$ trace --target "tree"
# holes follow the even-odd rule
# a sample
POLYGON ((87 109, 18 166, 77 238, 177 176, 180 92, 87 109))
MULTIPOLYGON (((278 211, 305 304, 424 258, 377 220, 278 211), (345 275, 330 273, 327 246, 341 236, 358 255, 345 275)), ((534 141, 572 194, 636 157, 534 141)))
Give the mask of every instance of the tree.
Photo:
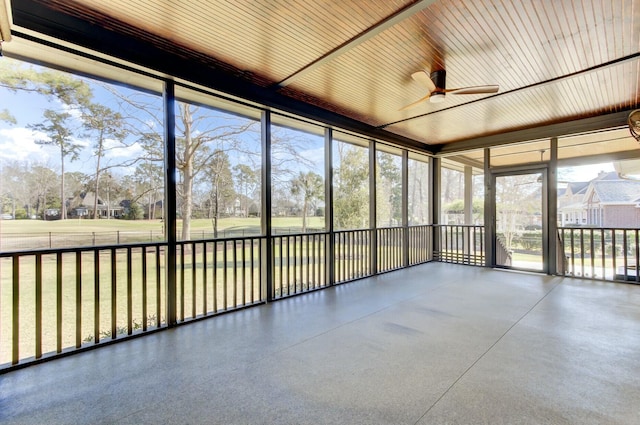
POLYGON ((111 173, 104 173, 103 178, 103 183, 101 193, 96 193, 96 197, 101 196, 104 201, 104 205, 106 206, 106 215, 107 219, 111 219, 111 213, 114 209, 114 205, 118 205, 117 200, 126 192, 127 188, 123 187, 119 178, 111 173))
MULTIPOLYGON (((115 166, 114 165, 106 166, 102 163, 103 158, 110 148, 106 145, 108 141, 114 141, 116 145, 123 146, 127 132, 125 128, 122 115, 101 104, 94 103, 90 103, 85 109, 83 113, 83 125, 90 135, 94 136, 93 152, 96 160, 93 192, 97 195, 99 192, 100 176, 102 172, 115 166)), ((98 218, 98 196, 94 196, 93 219, 98 218)))
POLYGON ((7 164, 3 164, 1 168, 0 183, 0 194, 2 201, 2 206, 0 213, 10 213, 16 219, 16 211, 26 200, 28 196, 25 192, 26 186, 24 182, 25 175, 28 174, 25 169, 26 164, 15 161, 7 164))
POLYGON ((61 169, 60 191, 61 205, 61 219, 67 219, 65 188, 65 161, 68 156, 72 162, 77 159, 82 145, 73 140, 73 133, 70 122, 71 114, 67 112, 58 112, 51 109, 46 109, 43 114, 45 119, 42 123, 34 124, 28 126, 31 130, 42 132, 49 138, 36 140, 36 144, 56 146, 59 149, 61 169))
POLYGON ((137 220, 141 218, 143 213, 141 209, 137 203, 131 203, 129 204, 129 208, 127 212, 124 214, 124 218, 128 220, 137 220))
POLYGON ((37 69, 33 67, 25 67, 18 62, 4 59, 0 62, 0 86, 11 91, 15 92, 19 90, 36 93, 44 96, 50 99, 55 99, 66 106, 71 106, 86 105, 90 100, 92 96, 92 91, 88 84, 80 79, 72 75, 67 73, 49 69, 37 69))
MULTIPOLYGON (((87 83, 71 74, 49 69, 41 69, 34 67, 26 67, 16 61, 2 60, 0 64, 0 86, 13 92, 20 91, 30 92, 42 95, 51 101, 57 101, 56 109, 50 108, 46 109, 43 114, 44 119, 41 123, 28 125, 33 130, 42 132, 48 137, 35 142, 39 144, 56 146, 60 149, 61 169, 60 190, 61 218, 66 218, 65 180, 65 160, 68 156, 71 161, 77 159, 79 151, 82 146, 74 140, 73 121, 73 111, 77 111, 89 103, 92 96, 91 88, 87 83)), ((2 120, 16 123, 15 119, 6 111, 1 114, 2 120)))
POLYGON ((423 224, 427 224, 429 217, 429 168, 427 163, 417 160, 409 159, 408 164, 408 216, 410 225, 423 224))
POLYGON ((506 250, 513 249, 514 239, 518 232, 522 230, 527 223, 527 221, 536 208, 540 209, 541 190, 541 183, 532 180, 536 178, 531 175, 511 175, 504 177, 496 178, 495 196, 496 202, 496 232, 501 233, 505 239, 506 250))
POLYGON ((442 203, 443 205, 458 199, 464 199, 464 174, 460 171, 444 167, 441 168, 442 203))
POLYGON ((59 184, 59 177, 50 167, 43 165, 35 165, 31 167, 31 171, 27 178, 27 185, 30 191, 36 198, 36 203, 35 203, 37 214, 40 218, 44 218, 45 210, 54 207, 52 203, 50 203, 56 199, 55 189, 59 184))
POLYGON ((10 124, 14 124, 14 126, 17 122, 15 118, 11 115, 7 109, 2 109, 4 110, 0 110, 0 121, 2 121, 6 122, 10 124))
POLYGON ((292 195, 302 198, 302 215, 303 219, 302 224, 302 233, 306 232, 307 218, 310 205, 312 205, 315 200, 324 200, 324 182, 322 176, 310 171, 308 172, 300 172, 297 177, 291 181, 291 191, 292 195))
POLYGON ((393 226, 394 224, 401 223, 402 217, 402 191, 401 170, 400 157, 395 155, 384 152, 377 152, 377 165, 376 169, 377 175, 377 216, 377 220, 379 224, 384 224, 388 219, 388 225, 393 226))
POLYGON ((233 201, 236 195, 233 184, 233 180, 230 165, 228 154, 220 150, 215 150, 213 155, 204 170, 204 179, 208 184, 209 188, 208 197, 208 216, 212 221, 213 225, 214 237, 217 238, 218 234, 218 224, 221 214, 221 210, 226 210, 233 201))
MULTIPOLYGON (((182 221, 182 240, 189 240, 194 204, 194 187, 204 169, 218 152, 242 151, 243 142, 241 136, 258 126, 256 121, 240 119, 234 116, 218 113, 211 109, 177 101, 176 130, 176 167, 179 173, 179 180, 177 186, 177 201, 182 221)), ((148 98, 128 97, 116 92, 112 91, 121 101, 121 107, 135 109, 137 113, 130 112, 127 116, 135 117, 130 121, 138 124, 130 128, 131 132, 138 135, 138 141, 146 153, 145 160, 163 162, 163 137, 159 131, 163 128, 162 114, 148 98), (144 119, 145 114, 149 119, 144 119)), ((245 154, 256 155, 250 148, 245 154)))
POLYGON ((151 161, 146 161, 137 165, 134 175, 128 179, 125 183, 128 187, 132 188, 132 192, 131 203, 137 203, 141 198, 146 197, 147 211, 147 217, 152 220, 155 219, 156 209, 156 203, 163 198, 161 197, 163 186, 163 176, 162 167, 158 164, 151 161))
POLYGON ((275 125, 272 127, 271 150, 271 172, 272 180, 271 185, 272 203, 273 211, 279 211, 288 214, 295 210, 295 205, 293 205, 290 194, 291 184, 291 180, 295 178, 300 170, 309 169, 313 169, 316 165, 312 159, 303 154, 314 142, 318 142, 318 137, 303 131, 282 126, 275 125))
POLYGON ((237 193, 240 195, 240 207, 244 217, 248 217, 249 213, 249 207, 254 203, 259 202, 260 178, 259 170, 255 170, 246 164, 238 164, 233 168, 235 179, 237 193))
POLYGON ((334 224, 337 229, 351 229, 367 227, 369 216, 369 172, 368 149, 340 142, 338 142, 338 158, 339 164, 334 173, 334 198, 333 202, 334 224))

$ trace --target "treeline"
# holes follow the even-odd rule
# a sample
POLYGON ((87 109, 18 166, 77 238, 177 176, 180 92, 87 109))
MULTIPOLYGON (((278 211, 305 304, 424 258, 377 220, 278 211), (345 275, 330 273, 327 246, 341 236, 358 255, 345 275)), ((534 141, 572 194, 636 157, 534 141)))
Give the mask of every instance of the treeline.
MULTIPOLYGON (((2 160, 0 173, 0 210, 16 218, 67 218, 79 216, 90 218, 158 219, 162 217, 164 197, 164 118, 162 96, 5 58, 0 63, 0 96, 12 95, 22 105, 37 105, 26 112, 20 108, 0 110, 0 127, 26 129, 35 143, 52 155, 50 159, 2 160), (83 171, 68 171, 72 163, 78 168, 83 171)), ((179 100, 176 104, 175 128, 176 150, 177 214, 182 220, 182 238, 187 240, 193 218, 210 218, 216 233, 219 218, 229 216, 249 217, 261 214, 262 163, 260 123, 254 119, 201 103, 179 100)), ((324 215, 325 177, 321 174, 325 167, 321 159, 315 159, 306 153, 324 148, 322 138, 287 125, 273 125, 271 145, 273 216, 302 216, 302 230, 306 231, 307 217, 324 215)), ((368 148, 336 141, 337 153, 333 170, 333 210, 335 227, 341 229, 370 227, 370 172, 368 148)), ((402 191, 400 156, 377 151, 376 181, 376 225, 393 226, 401 223, 402 191)), ((427 217, 427 172, 409 173, 410 206, 415 216, 427 217)), ((179 98, 202 98, 184 91, 179 98)), ((9 148, 20 152, 22 141, 9 148)))

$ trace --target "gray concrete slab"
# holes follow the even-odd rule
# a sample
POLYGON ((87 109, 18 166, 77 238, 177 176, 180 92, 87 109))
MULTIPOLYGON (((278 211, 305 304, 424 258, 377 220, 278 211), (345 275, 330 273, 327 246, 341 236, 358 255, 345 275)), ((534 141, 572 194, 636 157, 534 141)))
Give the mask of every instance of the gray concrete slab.
POLYGON ((0 376, 0 423, 91 423, 295 424, 570 423, 636 423, 640 415, 640 286, 583 281, 438 263, 431 263, 212 318, 148 336, 16 371, 0 376))

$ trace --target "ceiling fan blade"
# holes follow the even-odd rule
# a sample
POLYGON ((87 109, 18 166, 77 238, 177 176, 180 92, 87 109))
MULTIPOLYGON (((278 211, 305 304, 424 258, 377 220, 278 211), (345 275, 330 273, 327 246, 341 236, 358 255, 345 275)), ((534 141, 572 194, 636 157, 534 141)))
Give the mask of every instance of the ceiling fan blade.
POLYGON ((431 93, 430 93, 418 100, 399 109, 399 111, 401 111, 409 109, 419 105, 427 100, 428 100, 431 95, 431 93))
POLYGON ((484 94, 497 93, 499 90, 499 86, 495 85, 487 85, 485 86, 478 86, 450 89, 444 90, 445 92, 453 94, 484 94))
POLYGON ((437 89, 435 85, 428 74, 424 71, 418 71, 411 74, 411 77, 417 82, 427 89, 430 93, 437 89))

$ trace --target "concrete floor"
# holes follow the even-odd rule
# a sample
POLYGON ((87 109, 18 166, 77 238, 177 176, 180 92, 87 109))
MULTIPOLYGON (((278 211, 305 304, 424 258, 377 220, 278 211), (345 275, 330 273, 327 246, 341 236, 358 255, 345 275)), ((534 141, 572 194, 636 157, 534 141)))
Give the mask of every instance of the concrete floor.
POLYGON ((640 286, 587 281, 432 263, 225 315, 17 371, 0 376, 0 422, 12 424, 102 423, 115 424, 573 424, 640 424, 640 286))

